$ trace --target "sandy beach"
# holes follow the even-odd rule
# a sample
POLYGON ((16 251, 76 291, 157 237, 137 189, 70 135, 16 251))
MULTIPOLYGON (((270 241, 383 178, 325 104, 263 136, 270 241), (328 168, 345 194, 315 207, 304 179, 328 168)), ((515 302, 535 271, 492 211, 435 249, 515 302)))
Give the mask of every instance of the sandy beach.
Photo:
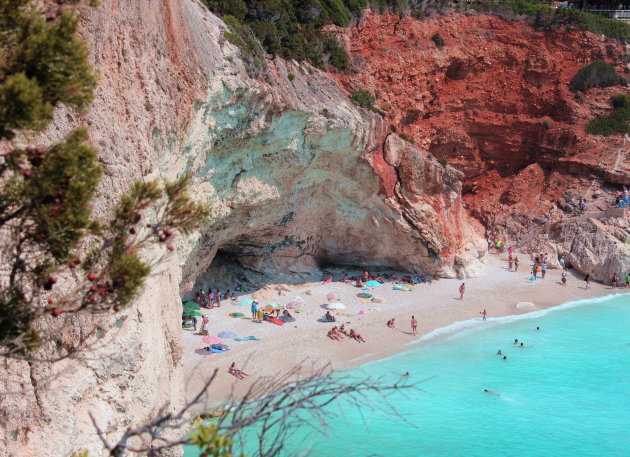
MULTIPOLYGON (((275 290, 267 292, 273 296, 262 304, 272 301, 284 305, 299 296, 306 302, 303 313, 294 313, 295 322, 280 326, 268 322, 258 323, 251 320, 250 306, 238 306, 230 301, 223 301, 220 308, 200 310, 210 318, 210 336, 226 331, 234 332, 238 337, 255 336, 262 340, 238 342, 228 338, 221 341, 231 347, 227 353, 205 355, 200 349, 207 345, 201 341, 203 337, 190 330, 184 330, 184 366, 187 377, 187 396, 193 397, 216 368, 219 372, 206 397, 207 406, 216 405, 233 392, 238 395, 246 390, 252 379, 276 377, 300 363, 307 367, 329 364, 335 370, 344 369, 391 355, 408 348, 414 343, 423 344, 422 339, 435 330, 457 322, 477 319, 482 326, 480 311, 486 309, 488 320, 501 316, 521 314, 556 306, 569 301, 626 292, 627 289, 612 290, 610 286, 594 283, 586 291, 583 277, 570 270, 567 285, 561 286, 561 270, 548 270, 545 280, 530 281, 531 263, 527 254, 519 255, 521 262, 518 273, 507 269, 507 254, 491 254, 485 276, 463 280, 442 279, 431 284, 414 285, 412 291, 393 290, 392 282, 365 291, 339 281, 328 284, 315 283, 287 286, 290 290, 281 295, 275 290), (365 338, 366 344, 346 338, 340 342, 332 340, 325 335, 334 324, 318 321, 325 315, 326 295, 336 291, 347 309, 336 315, 337 323, 356 330, 365 338), (241 382, 226 372, 232 362, 252 376, 241 382), (363 302, 356 295, 362 292, 370 293, 383 303, 363 302), (412 336, 410 322, 412 314, 418 321, 418 336, 412 336), (462 282, 466 283, 465 299, 460 301, 458 290, 462 282), (394 317, 399 331, 388 328, 385 322, 394 317), (232 312, 243 312, 245 318, 234 318, 228 315, 232 312)), ((238 298, 250 298, 255 292, 238 298)))

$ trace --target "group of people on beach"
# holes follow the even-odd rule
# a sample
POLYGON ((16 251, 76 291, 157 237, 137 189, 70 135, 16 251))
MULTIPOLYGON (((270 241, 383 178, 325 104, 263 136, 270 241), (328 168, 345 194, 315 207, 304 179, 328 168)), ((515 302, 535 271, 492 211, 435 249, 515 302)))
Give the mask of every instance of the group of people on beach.
MULTIPOLYGON (((419 284, 429 284, 438 280, 439 280, 439 275, 435 274, 430 277, 422 274, 416 275, 414 279, 411 275, 402 275, 399 279, 399 276, 393 273, 391 274, 383 273, 382 275, 378 273, 372 274, 366 270, 361 275, 349 277, 347 273, 343 274, 342 282, 348 284, 352 284, 359 288, 365 287, 368 281, 375 281, 383 284, 388 281, 400 282, 400 283, 412 285, 419 284)), ((333 282, 333 277, 331 273, 328 273, 326 279, 322 281, 322 284, 327 284, 333 282)))
POLYGON ((231 292, 228 290, 222 293, 217 288, 216 292, 209 288, 207 294, 203 289, 199 289, 196 293, 195 302, 198 305, 205 308, 210 309, 221 306, 221 300, 229 300, 236 301, 237 297, 235 293, 231 292))
POLYGON ((338 341, 342 341, 344 337, 349 337, 347 338, 353 339, 358 342, 366 342, 362 336, 357 332, 354 331, 354 329, 346 330, 345 327, 345 323, 340 326, 336 325, 327 332, 327 336, 332 339, 338 341))
MULTIPOLYGON (((417 320, 413 314, 410 321, 411 327, 411 333, 413 336, 417 336, 418 334, 417 328, 418 324, 417 320)), ((395 318, 392 318, 387 321, 386 325, 387 327, 398 331, 403 331, 396 327, 395 320, 395 318)))

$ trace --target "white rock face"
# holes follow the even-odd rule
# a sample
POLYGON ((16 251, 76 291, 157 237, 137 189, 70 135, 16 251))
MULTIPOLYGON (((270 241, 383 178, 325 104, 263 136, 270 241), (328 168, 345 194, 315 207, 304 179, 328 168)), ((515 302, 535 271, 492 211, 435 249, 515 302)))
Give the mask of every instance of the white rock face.
MULTIPOLYGON (((97 457, 102 449, 88 415, 91 411, 112 442, 128 427, 144 422, 166 403, 171 410, 182 404, 184 381, 180 361, 180 296, 190 291, 211 266, 210 273, 222 271, 220 259, 226 259, 264 279, 274 278, 278 282, 316 274, 323 263, 371 266, 463 277, 481 273, 487 255, 485 242, 473 233, 461 202, 460 173, 440 165, 425 152, 388 133, 379 116, 356 107, 328 76, 306 64, 278 61, 270 62, 267 81, 249 78, 239 50, 222 37, 225 26, 196 0, 106 0, 98 10, 83 8, 82 34, 89 43, 93 62, 101 77, 95 100, 89 112, 80 115, 60 108, 53 126, 41 137, 44 145, 66 136, 75 126, 85 124, 107 170, 95 210, 103 214, 134 179, 174 178, 188 171, 194 176, 193 196, 212 205, 213 213, 209 226, 182 243, 176 254, 147 283, 144 294, 126 314, 108 319, 107 343, 85 354, 90 360, 65 362, 54 366, 3 360, 0 391, 26 390, 24 395, 0 398, 0 406, 16 412, 0 432, 0 455, 64 457, 84 448, 97 457), (47 389, 40 388, 51 374, 64 371, 47 389)), ((67 332, 70 339, 84 328, 79 323, 67 332)))

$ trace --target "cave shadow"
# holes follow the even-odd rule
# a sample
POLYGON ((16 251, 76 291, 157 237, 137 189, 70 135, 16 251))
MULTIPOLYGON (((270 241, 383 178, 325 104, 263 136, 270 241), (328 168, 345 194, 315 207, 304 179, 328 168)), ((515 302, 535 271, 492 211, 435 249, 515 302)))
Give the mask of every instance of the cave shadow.
MULTIPOLYGON (((350 277, 359 277, 363 271, 369 271, 375 275, 395 274, 399 278, 406 276, 416 276, 420 274, 415 272, 402 272, 392 267, 382 266, 332 263, 328 261, 321 261, 317 267, 303 273, 266 273, 252 269, 245 265, 238 259, 239 251, 234 247, 227 246, 218 249, 210 265, 205 272, 197 277, 192 289, 183 296, 183 300, 195 300, 197 291, 201 289, 206 293, 210 289, 224 293, 229 290, 230 295, 235 294, 237 301, 241 296, 253 294, 267 286, 278 286, 278 296, 285 296, 292 295, 295 291, 287 290, 282 291, 282 285, 293 286, 303 286, 309 284, 317 285, 324 280, 329 273, 333 275, 333 288, 336 284, 343 285, 342 278, 345 273, 350 277)), ((395 280, 388 279, 383 286, 393 284, 395 280)), ((222 303, 234 303, 230 300, 221 299, 222 303)))

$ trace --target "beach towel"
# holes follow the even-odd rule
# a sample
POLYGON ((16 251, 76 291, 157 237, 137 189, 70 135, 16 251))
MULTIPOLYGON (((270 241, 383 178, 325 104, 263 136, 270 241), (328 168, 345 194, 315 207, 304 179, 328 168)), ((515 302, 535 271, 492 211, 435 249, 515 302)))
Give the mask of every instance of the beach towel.
POLYGON ((369 299, 373 297, 373 295, 368 293, 360 293, 356 295, 358 296, 357 297, 369 299))
POLYGON ((372 299, 360 297, 357 297, 358 300, 363 303, 367 303, 371 302, 372 299))
POLYGON ((239 312, 233 312, 228 314, 231 317, 237 318, 241 317, 244 317, 244 314, 239 312))
POLYGON ((260 341, 261 339, 254 336, 246 336, 248 337, 236 338, 235 337, 235 341, 240 341, 238 342, 247 341, 260 341))
POLYGON ((393 288, 393 290, 409 291, 412 290, 408 288, 408 287, 400 285, 395 285, 393 288))
POLYGON ((380 287, 382 284, 379 282, 374 280, 370 280, 365 282, 365 285, 372 287, 380 287))

